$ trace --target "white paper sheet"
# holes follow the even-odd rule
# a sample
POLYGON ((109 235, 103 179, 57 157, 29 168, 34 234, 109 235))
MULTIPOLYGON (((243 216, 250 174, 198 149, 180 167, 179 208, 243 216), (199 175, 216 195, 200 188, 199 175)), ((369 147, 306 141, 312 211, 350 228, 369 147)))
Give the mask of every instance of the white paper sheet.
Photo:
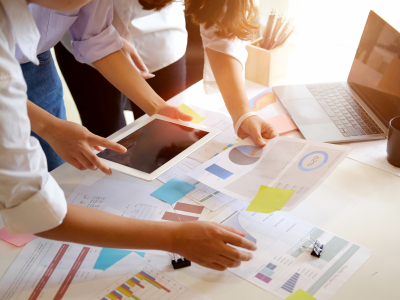
POLYGON ((194 220, 206 220, 211 210, 199 205, 188 198, 184 197, 172 206, 149 195, 158 188, 145 185, 130 183, 108 179, 86 176, 82 182, 71 194, 68 198, 67 202, 75 205, 89 207, 97 209, 121 216, 144 220, 161 221, 168 221, 171 214, 175 214, 174 207, 182 207, 177 203, 183 203, 188 204, 196 208, 199 213, 195 213, 187 211, 176 210, 177 214, 186 216, 194 220))
POLYGON ((133 252, 126 256, 104 271, 93 268, 99 256, 101 248, 54 241, 39 238, 27 244, 0 282, 0 300, 20 300, 31 299, 52 300, 71 299, 75 300, 102 299, 112 300, 107 295, 113 291, 117 291, 125 299, 133 299, 124 295, 115 289, 123 284, 128 285, 135 296, 143 300, 168 299, 208 299, 175 280, 170 274, 174 273, 170 260, 166 260, 157 268, 133 252), (135 276, 143 270, 170 291, 159 289, 145 280, 141 280, 135 276), (137 286, 133 287, 126 283, 131 277, 135 277, 144 288, 137 286))
POLYGON ((159 180, 164 183, 168 181, 173 178, 177 178, 196 186, 196 188, 188 193, 185 197, 186 197, 195 202, 204 206, 212 211, 218 210, 225 205, 231 202, 234 198, 230 196, 224 194, 203 184, 189 176, 186 174, 202 163, 190 158, 186 158, 174 166, 157 178, 159 180))
POLYGON ((256 239, 258 249, 253 253, 254 257, 251 261, 242 263, 240 267, 229 270, 233 273, 274 294, 283 300, 299 289, 303 289, 319 300, 326 300, 331 298, 340 288, 372 254, 372 251, 332 234, 294 217, 286 212, 278 211, 271 214, 256 213, 243 211, 245 206, 244 202, 238 202, 229 218, 224 218, 220 215, 211 220, 225 224, 232 224, 231 219, 237 218, 241 227, 249 234, 256 239), (320 258, 311 256, 309 252, 301 250, 301 246, 310 246, 309 239, 310 235, 322 243, 324 247, 320 258))
POLYGON ((289 210, 299 203, 309 194, 322 183, 325 178, 334 170, 347 155, 351 148, 343 146, 328 144, 285 137, 280 137, 270 140, 265 140, 268 144, 263 148, 257 148, 251 140, 247 139, 237 144, 233 147, 191 171, 188 175, 201 182, 223 193, 250 203, 259 190, 261 185, 292 190, 296 190, 284 208, 284 210, 289 210))
POLYGON ((352 159, 374 167, 398 176, 400 176, 400 169, 390 164, 387 160, 387 139, 382 140, 362 142, 347 144, 348 146, 352 147, 352 151, 349 153, 348 157, 352 159))

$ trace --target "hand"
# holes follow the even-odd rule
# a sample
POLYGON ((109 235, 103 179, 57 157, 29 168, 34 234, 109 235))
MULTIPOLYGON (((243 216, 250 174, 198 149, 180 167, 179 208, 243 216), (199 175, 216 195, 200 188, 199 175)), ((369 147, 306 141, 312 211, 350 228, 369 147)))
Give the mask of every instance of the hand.
POLYGON ((238 131, 238 136, 242 139, 246 138, 250 136, 258 147, 264 147, 266 144, 263 138, 267 139, 271 139, 280 136, 276 130, 272 125, 268 123, 258 116, 251 116, 244 120, 240 127, 238 131))
POLYGON ((145 79, 149 79, 155 77, 155 75, 150 73, 149 72, 146 66, 139 55, 134 47, 125 39, 121 37, 121 39, 123 43, 122 51, 132 63, 142 76, 145 79))
POLYGON ((92 147, 99 151, 104 150, 100 147, 103 147, 122 153, 126 152, 126 148, 105 138, 93 134, 84 127, 75 123, 58 119, 57 123, 53 127, 45 139, 59 156, 79 170, 87 170, 85 169, 95 170, 99 169, 104 173, 108 175, 112 174, 111 169, 93 152, 92 147))
POLYGON ((254 243, 244 238, 245 233, 240 232, 233 228, 219 224, 208 222, 195 221, 197 222, 188 222, 179 224, 175 236, 174 247, 173 252, 181 255, 191 261, 208 268, 221 271, 225 270, 228 268, 234 268, 240 266, 241 261, 248 261, 253 258, 252 254, 247 252, 241 251, 231 246, 235 246, 254 251, 257 247, 254 243))
POLYGON ((183 112, 177 107, 169 105, 165 103, 163 105, 158 107, 155 112, 155 114, 160 114, 171 118, 183 120, 182 121, 190 122, 193 118, 193 116, 188 115, 183 112))

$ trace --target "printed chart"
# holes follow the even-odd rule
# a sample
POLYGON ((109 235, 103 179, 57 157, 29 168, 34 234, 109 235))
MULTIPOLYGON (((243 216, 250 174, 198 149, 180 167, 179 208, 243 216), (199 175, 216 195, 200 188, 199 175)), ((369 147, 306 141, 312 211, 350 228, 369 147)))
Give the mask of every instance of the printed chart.
POLYGON ((253 253, 254 257, 251 261, 244 263, 238 268, 230 269, 231 272, 284 299, 298 290, 302 289, 319 300, 329 299, 354 273, 372 254, 371 250, 362 247, 292 216, 286 212, 279 211, 269 214, 265 214, 242 211, 224 220, 222 224, 230 224, 232 218, 237 219, 243 229, 257 240, 257 250, 253 253), (310 251, 303 251, 302 246, 311 247, 311 239, 317 239, 324 245, 321 257, 319 258, 310 255, 310 251))
POLYGON ((155 269, 146 263, 142 263, 129 272, 128 274, 121 277, 117 280, 113 282, 106 288, 97 294, 92 300, 126 300, 124 299, 147 300, 167 300, 178 299, 188 291, 188 288, 155 269))
POLYGON ((173 178, 177 178, 184 181, 196 186, 196 188, 189 192, 185 197, 213 211, 218 209, 227 204, 231 202, 234 198, 230 196, 224 194, 188 176, 187 173, 192 170, 198 166, 202 164, 195 160, 190 158, 186 158, 168 170, 158 177, 158 181, 159 180, 164 183, 168 181, 173 178))
POLYGON ((349 147, 321 143, 285 137, 278 137, 271 140, 265 140, 268 144, 263 148, 255 147, 254 143, 249 139, 244 140, 225 152, 197 167, 187 174, 193 178, 225 194, 250 203, 258 192, 261 185, 295 191, 283 209, 289 210, 299 203, 322 183, 325 178, 334 170, 347 155, 350 150, 349 147))
POLYGON ((271 88, 267 88, 267 89, 263 91, 259 94, 249 100, 250 107, 253 111, 257 111, 261 110, 267 106, 276 102, 276 97, 274 93, 271 88))

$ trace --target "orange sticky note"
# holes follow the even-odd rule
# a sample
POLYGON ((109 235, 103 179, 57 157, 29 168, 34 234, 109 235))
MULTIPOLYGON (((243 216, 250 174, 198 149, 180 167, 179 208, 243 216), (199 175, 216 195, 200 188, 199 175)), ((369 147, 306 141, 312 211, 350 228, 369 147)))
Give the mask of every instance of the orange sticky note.
POLYGON ((265 120, 269 123, 275 127, 279 134, 280 135, 282 135, 298 130, 297 126, 291 118, 285 114, 281 114, 279 115, 265 120))
POLYGON ((9 235, 5 228, 1 228, 3 229, 0 229, 0 239, 14 245, 18 247, 20 247, 37 238, 35 235, 26 234, 22 235, 18 235, 14 236, 9 235))

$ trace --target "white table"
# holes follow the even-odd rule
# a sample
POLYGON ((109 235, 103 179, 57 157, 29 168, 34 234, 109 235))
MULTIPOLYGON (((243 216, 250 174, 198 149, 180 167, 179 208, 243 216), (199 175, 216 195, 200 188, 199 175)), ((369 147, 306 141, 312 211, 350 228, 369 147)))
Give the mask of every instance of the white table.
MULTIPOLYGON (((397 257, 400 247, 400 236, 398 232, 400 225, 400 178, 393 175, 347 158, 329 177, 318 190, 290 213, 344 238, 373 250, 374 254, 334 296, 332 300, 377 299, 399 299, 398 287, 400 263, 397 257)), ((212 299, 280 299, 229 272, 216 272, 197 266, 193 266, 179 271, 177 278, 212 299)), ((304 82, 317 82, 323 80, 345 80, 342 75, 347 72, 338 68, 321 79, 320 74, 327 74, 326 68, 334 65, 334 61, 341 58, 331 56, 331 60, 324 64, 313 64, 312 68, 301 72, 298 67, 306 62, 297 62, 289 72, 287 82, 293 83, 304 82)), ((192 103, 210 109, 215 109, 221 105, 222 98, 218 95, 204 97, 201 81, 184 92, 169 101, 174 106, 184 102, 188 104, 192 103)), ((103 173, 88 171, 81 172, 66 163, 52 172, 67 197, 86 175, 103 177, 103 173)), ((3 276, 21 250, 0 240, 0 278, 3 276)), ((136 182, 140 180, 118 173, 113 173, 112 179, 130 182, 136 182)), ((341 57, 348 60, 354 55, 354 49, 350 49, 341 57)), ((141 181, 142 184, 162 186, 157 180, 152 182, 141 181)), ((252 89, 261 87, 247 81, 247 88, 252 89)), ((123 132, 135 124, 135 122, 117 132, 123 132)), ((301 52, 294 52, 298 59, 301 52)), ((339 68, 344 64, 342 59, 339 68)), ((4 226, 0 220, 0 228, 4 226)))

